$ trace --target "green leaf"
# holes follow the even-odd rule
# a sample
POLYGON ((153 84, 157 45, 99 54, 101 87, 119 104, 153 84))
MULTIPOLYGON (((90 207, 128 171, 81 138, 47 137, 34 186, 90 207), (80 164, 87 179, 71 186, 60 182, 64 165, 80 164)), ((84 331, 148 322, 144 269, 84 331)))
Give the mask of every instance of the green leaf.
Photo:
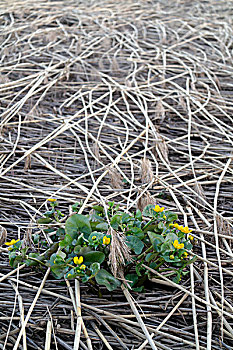
POLYGON ((185 241, 187 242, 184 242, 184 248, 187 250, 191 250, 193 246, 189 241, 185 241))
POLYGON ((125 277, 125 278, 127 282, 130 286, 131 287, 133 287, 138 281, 138 275, 136 274, 127 274, 125 277))
POLYGON ((52 222, 52 219, 48 218, 39 218, 37 221, 38 224, 48 224, 52 222))
POLYGON ((144 286, 141 286, 139 287, 134 288, 133 286, 132 290, 135 292, 139 292, 139 293, 144 291, 144 286))
POLYGON ((85 283, 90 279, 90 276, 86 275, 85 274, 82 278, 82 282, 85 283))
POLYGON ((77 212, 79 207, 80 207, 80 203, 78 202, 76 202, 76 203, 72 205, 72 210, 73 212, 77 212))
POLYGON ((48 211, 45 212, 44 215, 46 218, 50 218, 52 215, 53 217, 53 215, 55 211, 54 207, 52 210, 48 211))
POLYGON ((16 253, 15 252, 11 252, 10 254, 9 252, 9 260, 10 264, 13 268, 17 267, 18 264, 22 262, 22 257, 20 255, 16 255, 16 253))
POLYGON ((67 266, 63 264, 64 265, 57 265, 51 266, 51 271, 54 276, 56 279, 60 279, 64 277, 64 276, 67 272, 69 270, 69 266, 68 268, 67 266))
POLYGON ((62 248, 66 247, 71 245, 73 240, 71 236, 68 234, 67 233, 62 241, 60 241, 59 246, 62 248))
POLYGON ((117 230, 121 221, 121 216, 119 215, 114 215, 111 220, 110 224, 113 229, 117 230))
POLYGON ((129 214, 127 213, 123 213, 121 217, 121 222, 123 223, 127 223, 134 218, 129 214))
POLYGON ((127 246, 135 252, 135 254, 140 254, 142 251, 144 247, 144 244, 138 237, 134 236, 127 236, 126 238, 126 242, 127 246))
POLYGON ((64 259, 66 258, 66 254, 60 250, 60 251, 57 252, 57 256, 62 257, 60 258, 64 259))
POLYGON ((93 263, 97 263, 101 264, 105 259, 105 254, 103 252, 97 251, 91 251, 84 254, 83 255, 84 259, 84 263, 86 264, 93 263))
POLYGON ((162 254, 164 254, 168 253, 172 251, 174 247, 173 248, 172 242, 168 241, 166 241, 161 245, 160 250, 162 254))
MULTIPOLYGON (((38 265, 38 262, 37 262, 29 259, 25 261, 25 264, 28 266, 34 266, 38 265)), ((41 255, 38 253, 29 253, 28 257, 30 258, 30 257, 35 259, 39 259, 37 258, 41 255)))
POLYGON ((78 246, 75 246, 73 251, 74 251, 75 254, 79 254, 82 247, 81 245, 76 245, 78 246))
POLYGON ((126 232, 133 233, 133 235, 137 237, 142 240, 143 238, 144 240, 144 234, 141 228, 136 227, 132 227, 129 231, 126 232))
POLYGON ((121 285, 120 281, 118 280, 111 274, 104 269, 100 269, 100 270, 95 277, 96 282, 100 285, 104 285, 109 291, 112 291, 121 285))
POLYGON ((83 247, 82 247, 79 252, 80 257, 81 256, 85 256, 87 253, 91 252, 91 247, 87 246, 83 247))
POLYGON ((177 275, 172 279, 174 283, 175 282, 177 285, 181 279, 181 271, 176 271, 176 273, 177 275))
POLYGON ((91 277, 93 277, 97 275, 97 274, 100 270, 100 264, 97 262, 93 263, 92 263, 89 268, 90 269, 92 274, 91 277))
POLYGON ((178 220, 178 218, 177 214, 174 213, 170 211, 167 211, 165 212, 166 218, 167 223, 170 223, 176 220, 178 220))
POLYGON ((145 258, 145 261, 149 263, 150 262, 155 259, 158 255, 155 253, 148 253, 145 258))
POLYGON ((107 231, 108 229, 108 224, 106 223, 100 223, 96 225, 96 230, 103 231, 107 231))
POLYGON ((138 221, 142 221, 142 212, 139 210, 137 210, 135 215, 135 219, 140 220, 138 221))
MULTIPOLYGON (((149 224, 149 223, 145 225, 143 229, 144 234, 145 233, 149 231, 154 231, 157 227, 158 226, 153 223, 149 224)), ((159 233, 159 230, 158 231, 159 233)))
POLYGON ((143 211, 143 216, 148 217, 153 217, 155 212, 154 211, 153 209, 155 206, 151 204, 150 204, 146 206, 143 211))
POLYGON ((84 235, 88 235, 92 232, 90 223, 89 219, 85 216, 81 214, 75 214, 73 215, 67 219, 65 226, 66 233, 70 235, 73 239, 77 238, 77 233, 80 232, 84 234, 84 235))
POLYGON ((104 208, 102 206, 96 205, 92 207, 96 212, 100 213, 104 213, 104 208))
POLYGON ((58 228, 56 232, 56 235, 60 238, 64 236, 65 236, 65 232, 64 228, 58 228))
POLYGON ((32 236, 34 244, 38 244, 40 237, 40 235, 39 234, 35 234, 32 236))
POLYGON ((163 230, 164 227, 164 223, 163 222, 159 222, 158 224, 158 228, 161 230, 163 230))
POLYGON ((152 244, 154 249, 156 250, 154 251, 159 251, 160 244, 161 245, 164 241, 164 240, 163 236, 160 235, 153 232, 148 232, 148 235, 150 239, 151 243, 152 244))
POLYGON ((135 268, 135 270, 138 276, 142 276, 141 272, 139 272, 145 268, 142 267, 143 261, 139 263, 138 263, 135 268))
POLYGON ((165 240, 166 241, 170 241, 172 244, 175 240, 179 240, 178 236, 174 233, 172 232, 170 232, 166 235, 165 240))

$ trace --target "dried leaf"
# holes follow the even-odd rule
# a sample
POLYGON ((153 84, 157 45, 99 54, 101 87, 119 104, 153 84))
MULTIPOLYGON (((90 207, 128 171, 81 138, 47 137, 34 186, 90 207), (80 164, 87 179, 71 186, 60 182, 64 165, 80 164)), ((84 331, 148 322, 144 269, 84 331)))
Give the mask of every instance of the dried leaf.
POLYGON ((168 148, 165 140, 157 131, 157 138, 156 142, 155 142, 161 154, 166 162, 169 163, 168 154, 168 148))
POLYGON ((112 168, 110 169, 109 170, 109 174, 111 183, 111 187, 113 188, 117 188, 118 189, 122 188, 122 176, 120 174, 116 169, 112 168))
POLYGON ((197 182, 196 182, 194 186, 194 189, 197 194, 196 198, 195 198, 198 203, 202 205, 204 204, 204 201, 202 200, 206 200, 206 197, 203 189, 201 185, 197 182))
POLYGON ((6 241, 7 235, 7 231, 4 227, 0 225, 0 246, 2 246, 6 241))
POLYGON ((141 180, 142 184, 144 184, 152 182, 154 178, 154 175, 152 165, 149 159, 145 158, 142 159, 141 168, 141 180))
POLYGON ((154 205, 156 204, 154 199, 147 190, 143 195, 139 198, 137 203, 137 207, 140 211, 144 211, 143 210, 148 204, 152 204, 154 205))
POLYGON ((155 111, 155 119, 160 121, 159 122, 159 123, 163 123, 164 120, 166 116, 164 107, 161 100, 159 100, 156 106, 155 111))
POLYGON ((31 168, 31 155, 29 154, 25 159, 24 171, 26 171, 31 168))

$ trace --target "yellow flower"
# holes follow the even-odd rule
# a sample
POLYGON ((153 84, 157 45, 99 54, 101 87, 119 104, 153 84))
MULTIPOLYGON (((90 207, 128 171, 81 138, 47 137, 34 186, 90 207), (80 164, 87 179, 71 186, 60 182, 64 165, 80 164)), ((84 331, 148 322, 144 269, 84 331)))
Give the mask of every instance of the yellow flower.
POLYGON ((156 212, 160 212, 164 211, 164 207, 159 208, 161 207, 158 205, 154 205, 156 206, 152 209, 156 212))
POLYGON ((55 202, 57 200, 53 198, 48 198, 47 201, 51 202, 55 202))
POLYGON ((54 261, 54 264, 56 264, 56 258, 54 261))
POLYGON ((167 218, 166 215, 163 215, 163 218, 166 219, 167 218))
POLYGON ((73 276, 70 274, 67 275, 68 278, 73 276))
POLYGON ((174 259, 174 255, 170 255, 169 257, 172 261, 174 259))
POLYGON ((183 253, 183 254, 186 259, 188 257, 188 253, 186 252, 183 253))
POLYGON ((188 237, 191 241, 194 240, 194 237, 191 235, 188 236, 188 237))
POLYGON ((186 226, 184 227, 182 232, 187 234, 193 231, 191 230, 186 226))
POLYGON ((183 243, 179 244, 178 240, 175 240, 173 244, 174 248, 179 249, 183 249, 184 248, 184 244, 183 243))
POLYGON ((177 230, 179 226, 179 225, 180 224, 176 223, 173 225, 177 230))
POLYGON ((160 212, 160 206, 159 205, 155 205, 155 208, 153 210, 156 212, 160 212))
POLYGON ((6 242, 5 245, 9 246, 13 245, 19 241, 19 239, 17 240, 13 239, 9 242, 6 242))
POLYGON ((110 244, 110 238, 109 238, 106 236, 104 236, 103 239, 103 244, 106 245, 110 244))
POLYGON ((95 240, 96 238, 96 236, 92 236, 92 240, 95 240))
POLYGON ((82 264, 80 267, 81 270, 85 270, 86 266, 87 265, 82 264))
POLYGON ((177 226, 178 230, 180 230, 182 233, 183 231, 183 226, 179 226, 178 224, 178 228, 177 226))
POLYGON ((79 257, 77 256, 73 258, 74 263, 79 265, 82 264, 83 260, 84 260, 82 256, 79 257))

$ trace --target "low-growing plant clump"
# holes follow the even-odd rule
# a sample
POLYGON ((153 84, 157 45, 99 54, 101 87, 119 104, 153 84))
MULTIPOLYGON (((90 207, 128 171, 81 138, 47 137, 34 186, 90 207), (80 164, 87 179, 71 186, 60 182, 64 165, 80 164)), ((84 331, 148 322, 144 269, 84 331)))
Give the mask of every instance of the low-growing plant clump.
POLYGON ((37 221, 45 235, 37 234, 32 235, 32 242, 27 246, 24 240, 13 240, 5 243, 9 248, 9 259, 11 267, 16 267, 20 264, 25 264, 32 267, 50 267, 53 275, 56 279, 72 279, 77 278, 84 283, 89 282, 94 286, 103 285, 110 291, 118 287, 123 279, 134 291, 143 291, 145 281, 150 278, 151 273, 146 266, 170 278, 177 283, 188 271, 187 266, 195 260, 188 255, 192 249, 193 236, 189 234, 191 230, 178 224, 178 218, 176 214, 158 205, 148 205, 141 213, 140 209, 135 212, 127 213, 119 209, 119 205, 109 202, 107 209, 99 205, 93 206, 92 210, 86 215, 78 214, 79 204, 72 205, 73 214, 65 220, 65 216, 58 208, 58 202, 54 199, 48 199, 51 209, 45 212, 43 217, 37 221), (120 254, 123 246, 129 254, 120 254), (49 244, 46 236, 50 237, 54 243, 49 244), (117 249, 120 238, 120 244, 117 249), (118 244, 116 239, 117 234, 118 244))

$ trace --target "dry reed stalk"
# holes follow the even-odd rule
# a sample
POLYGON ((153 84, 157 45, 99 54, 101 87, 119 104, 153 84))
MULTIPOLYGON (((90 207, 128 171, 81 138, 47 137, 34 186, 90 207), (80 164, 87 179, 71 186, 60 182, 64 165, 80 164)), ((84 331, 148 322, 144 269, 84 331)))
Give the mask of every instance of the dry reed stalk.
POLYGON ((144 333, 147 340, 153 350, 157 350, 157 347, 156 347, 154 342, 145 325, 134 303, 128 290, 122 285, 122 289, 125 296, 130 305, 131 308, 136 317, 139 324, 144 333))
MULTIPOLYGON (((176 322, 168 318, 166 325, 169 330, 159 333, 153 332, 168 314, 156 308, 158 304, 165 310, 177 287, 167 280, 152 285, 153 300, 149 289, 138 301, 145 302, 151 332, 157 336, 156 346, 161 349, 181 347, 195 348, 195 336, 199 338, 200 349, 231 347, 231 294, 229 288, 232 276, 232 178, 233 170, 231 164, 233 140, 232 117, 232 94, 229 77, 233 74, 231 54, 232 9, 226 1, 168 1, 159 3, 123 1, 115 2, 103 0, 77 4, 73 0, 57 1, 53 7, 49 2, 28 0, 21 2, 12 0, 0 5, 2 16, 2 36, 0 70, 1 115, 0 128, 0 225, 7 229, 9 239, 38 231, 35 220, 44 210, 46 197, 57 196, 62 210, 69 204, 83 200, 82 212, 96 203, 118 202, 125 211, 135 210, 137 203, 141 209, 158 201, 187 218, 187 224, 196 227, 194 253, 198 258, 191 273, 194 295, 180 306, 181 314, 174 314, 176 322), (142 157, 152 163, 156 182, 143 180, 135 175, 139 173, 142 157), (113 187, 108 183, 109 169, 116 171, 127 183, 113 187), (209 301, 209 291, 216 299, 217 310, 209 301), (221 330, 216 321, 219 316, 223 318, 221 330), (183 202, 188 203, 189 209, 182 210, 183 202), (192 328, 196 314, 198 324, 192 328), (220 334, 224 335, 224 344, 221 343, 220 334), (197 300, 195 296, 204 300, 207 304, 197 300), (195 298, 196 310, 192 309, 195 298), (220 313, 222 309, 230 315, 220 313), (160 301, 161 293, 165 299, 160 301)), ((48 280, 48 289, 41 291, 44 303, 37 303, 31 316, 27 336, 28 345, 41 350, 44 346, 43 341, 37 337, 38 331, 46 335, 47 320, 42 317, 47 311, 46 305, 52 305, 58 297, 62 301, 63 309, 55 304, 51 309, 50 321, 54 323, 54 339, 60 348, 71 349, 73 345, 68 336, 70 329, 66 328, 72 304, 63 286, 48 280), (39 317, 41 323, 30 323, 39 317)), ((12 312, 15 293, 7 281, 15 281, 25 293, 24 308, 28 310, 40 283, 40 277, 27 269, 11 271, 8 262, 7 249, 1 248, 0 310, 4 319, 0 320, 0 328, 4 329, 1 340, 14 344, 18 322, 12 312), (12 319, 9 337, 6 341, 5 323, 12 319), (10 276, 16 271, 21 271, 20 281, 10 276)), ((121 335, 126 347, 139 347, 143 338, 137 323, 125 323, 126 315, 134 317, 120 298, 125 298, 117 292, 110 304, 108 297, 102 301, 111 313, 103 316, 113 319, 112 328, 116 334, 121 335), (116 307, 125 314, 119 318, 113 317, 116 307)), ((108 328, 99 330, 112 348, 120 345, 108 328)), ((99 305, 99 301, 84 285, 82 297, 88 299, 87 305, 99 305)), ((101 348, 105 342, 96 339, 87 322, 86 327, 94 347, 101 348)), ((80 347, 87 348, 80 338, 80 347)), ((95 311, 100 313, 98 306, 95 311)))
POLYGON ((110 228, 108 232, 111 236, 111 243, 110 248, 109 261, 113 275, 116 277, 124 278, 123 271, 123 269, 126 263, 131 261, 130 251, 125 241, 125 237, 123 233, 113 230, 115 229, 110 228))

